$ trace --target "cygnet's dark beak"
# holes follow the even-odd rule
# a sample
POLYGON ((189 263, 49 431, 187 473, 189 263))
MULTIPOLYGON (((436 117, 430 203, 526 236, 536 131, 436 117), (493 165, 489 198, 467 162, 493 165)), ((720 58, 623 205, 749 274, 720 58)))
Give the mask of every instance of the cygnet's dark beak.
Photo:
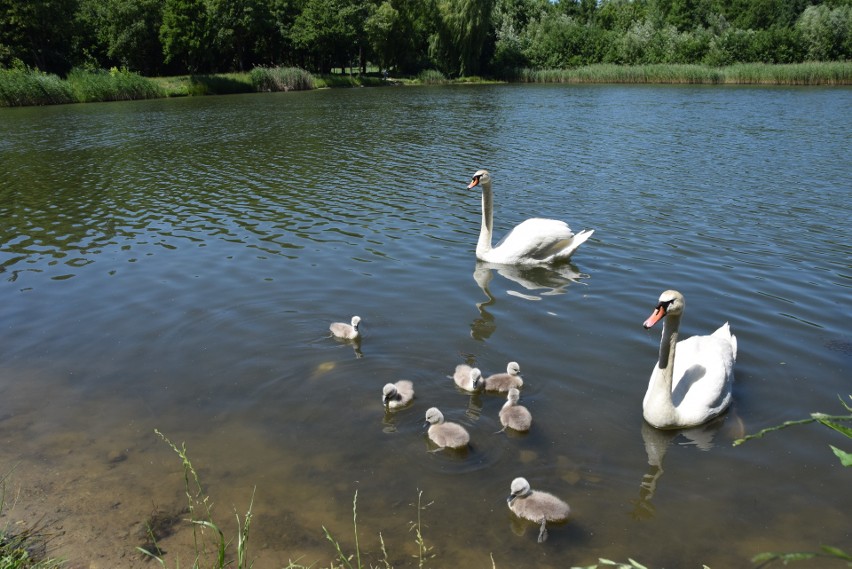
POLYGON ((511 494, 506 498, 507 504, 511 504, 511 503, 516 497, 516 495, 515 494, 511 494))

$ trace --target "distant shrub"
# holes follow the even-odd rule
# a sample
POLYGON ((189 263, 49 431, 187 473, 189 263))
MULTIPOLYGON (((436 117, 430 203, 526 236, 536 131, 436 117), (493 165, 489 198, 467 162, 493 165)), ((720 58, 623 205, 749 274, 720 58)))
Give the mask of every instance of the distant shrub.
POLYGON ((76 102, 70 86, 56 75, 43 73, 36 70, 20 69, 0 70, 0 106, 22 106, 59 104, 76 102))
POLYGON ((310 90, 314 88, 314 80, 312 75, 303 69, 291 67, 256 67, 249 72, 251 83, 256 91, 265 91, 272 92, 296 90, 310 90))
POLYGON ((437 70, 432 69, 428 69, 419 73, 418 77, 418 81, 424 84, 442 84, 447 82, 446 76, 441 72, 437 70))

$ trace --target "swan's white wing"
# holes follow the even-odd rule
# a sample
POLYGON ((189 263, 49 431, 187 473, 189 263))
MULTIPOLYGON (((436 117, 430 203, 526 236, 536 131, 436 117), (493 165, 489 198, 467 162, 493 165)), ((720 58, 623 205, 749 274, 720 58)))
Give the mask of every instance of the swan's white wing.
POLYGON ((524 221, 509 232, 490 252, 486 261, 501 263, 533 263, 548 262, 552 260, 564 250, 571 246, 574 235, 566 223, 558 220, 538 218, 533 218, 524 221))
POLYGON ((678 342, 673 372, 672 401, 682 419, 688 423, 697 424, 721 413, 730 404, 735 354, 731 334, 727 338, 715 334, 707 336, 694 336, 682 341, 678 342))

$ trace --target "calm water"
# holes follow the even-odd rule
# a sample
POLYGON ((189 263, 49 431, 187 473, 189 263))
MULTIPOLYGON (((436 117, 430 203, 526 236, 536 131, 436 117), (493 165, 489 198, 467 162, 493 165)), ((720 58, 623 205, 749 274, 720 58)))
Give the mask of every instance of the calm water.
MULTIPOLYGON (((852 89, 817 89, 566 86, 474 86, 445 88, 367 89, 0 110, 0 471, 11 469, 22 498, 8 519, 47 519, 63 528, 55 549, 94 567, 143 566, 134 553, 141 521, 155 509, 174 513, 184 501, 179 458, 152 432, 156 428, 187 447, 224 523, 245 509, 256 486, 251 552, 260 567, 282 567, 289 559, 328 564, 335 553, 322 534, 323 524, 352 551, 352 501, 356 492, 360 544, 365 557, 377 563, 382 535, 395 566, 413 565, 417 491, 423 491, 423 534, 441 567, 511 567, 557 567, 633 557, 652 567, 743 567, 759 551, 812 550, 826 543, 850 549, 851 479, 827 445, 851 449, 849 440, 817 425, 799 427, 733 448, 732 439, 814 411, 843 413, 838 398, 852 393, 852 220, 852 89), (657 353, 659 331, 641 329, 662 290, 677 287, 688 299, 682 334, 706 334, 728 320, 739 341, 734 404, 724 419, 694 432, 665 434, 643 426, 641 403, 657 353), (473 252, 479 229, 479 194, 465 188, 473 171, 485 167, 494 177, 496 237, 527 217, 547 215, 596 232, 566 267, 525 271, 476 265, 473 252), (497 434, 500 395, 464 396, 447 377, 459 362, 475 363, 487 373, 502 371, 509 360, 519 361, 526 381, 521 400, 534 414, 533 430, 526 436, 497 434), (518 475, 567 499, 576 513, 569 524, 552 528, 547 544, 537 545, 535 528, 514 521, 505 504, 510 481, 518 475), (422 424, 425 410, 433 404, 470 429, 474 445, 467 454, 429 453, 422 424), (412 378, 418 396, 413 407, 386 417, 380 402, 383 383, 412 378), (360 347, 329 339, 328 323, 363 317, 360 347)), ((192 538, 183 530, 162 542, 172 564, 192 538)))

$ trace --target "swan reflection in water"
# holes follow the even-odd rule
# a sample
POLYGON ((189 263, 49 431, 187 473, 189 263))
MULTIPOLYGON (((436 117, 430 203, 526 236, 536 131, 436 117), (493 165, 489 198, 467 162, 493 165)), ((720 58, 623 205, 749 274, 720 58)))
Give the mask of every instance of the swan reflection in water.
MULTIPOLYGON (((637 520, 645 520, 653 518, 655 510, 652 500, 657 489, 657 485, 663 474, 663 460, 670 446, 678 439, 677 444, 683 446, 693 446, 702 451, 710 451, 715 445, 714 440, 726 421, 727 415, 705 424, 691 428, 675 430, 664 430, 658 429, 643 421, 641 432, 647 456, 649 469, 642 480, 638 499, 631 501, 634 507, 630 516, 637 520)), ((738 419, 733 418, 734 424, 740 423, 738 419)))
POLYGON ((489 300, 476 304, 481 315, 471 323, 471 336, 479 341, 489 338, 496 329, 495 319, 486 308, 496 303, 496 299, 489 287, 496 273, 511 282, 506 288, 506 294, 532 301, 541 301, 542 297, 564 294, 571 284, 582 284, 581 279, 589 278, 589 275, 579 272, 573 264, 567 263, 556 265, 525 267, 490 263, 478 261, 473 274, 473 278, 489 300), (513 289, 511 283, 520 286, 513 289))

